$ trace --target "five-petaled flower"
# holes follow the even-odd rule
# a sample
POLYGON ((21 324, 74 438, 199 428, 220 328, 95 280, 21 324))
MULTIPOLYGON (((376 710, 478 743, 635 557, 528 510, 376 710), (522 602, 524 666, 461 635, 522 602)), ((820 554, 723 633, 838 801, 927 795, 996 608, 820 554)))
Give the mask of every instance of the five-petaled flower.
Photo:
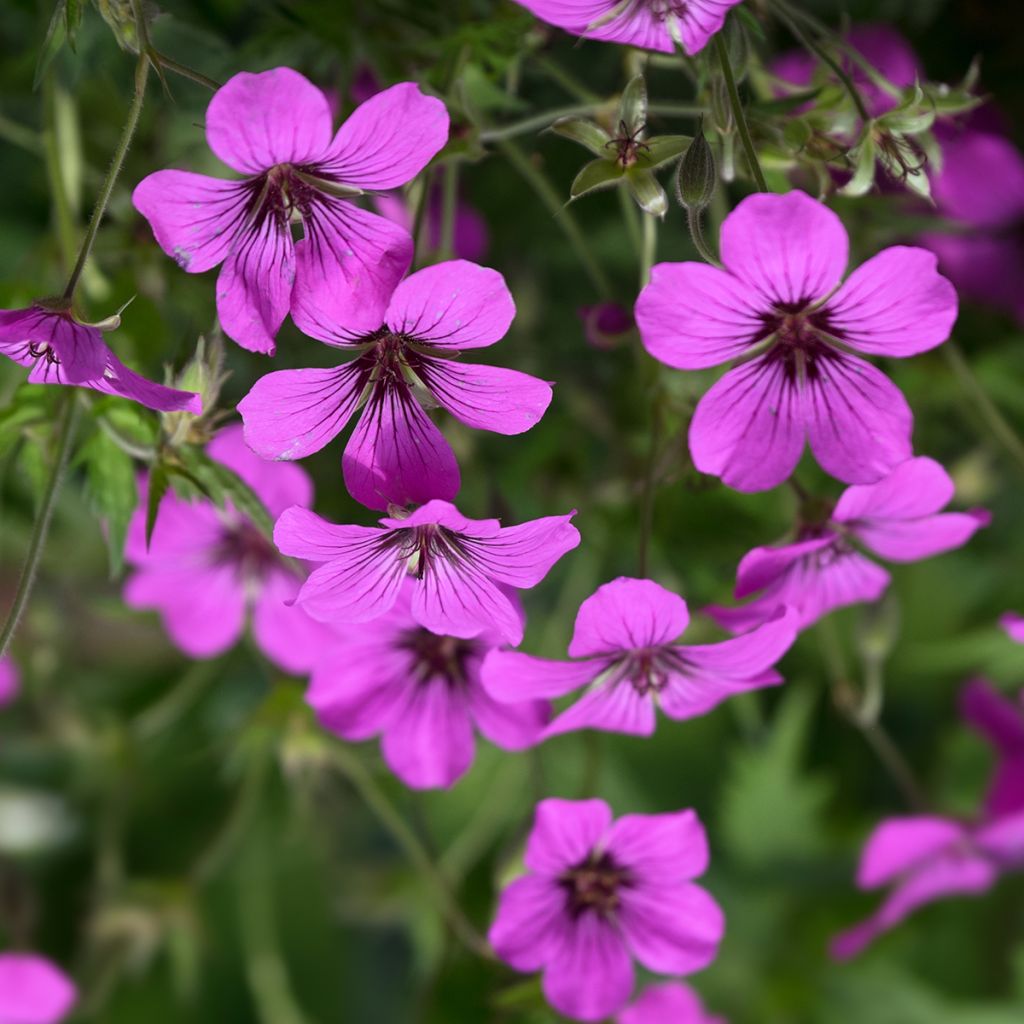
POLYGON ((505 335, 516 311, 513 300, 500 273, 463 261, 451 261, 420 270, 397 285, 381 320, 370 331, 341 321, 303 325, 307 333, 356 356, 338 368, 275 371, 261 378, 239 404, 248 444, 265 459, 297 459, 317 451, 338 434, 361 405, 364 411, 345 449, 342 472, 351 496, 371 508, 385 511, 389 506, 455 498, 461 481, 453 451, 421 406, 421 399, 442 406, 466 425, 505 434, 521 433, 536 424, 550 403, 552 392, 549 384, 516 370, 460 362, 461 351, 493 345, 505 335))
MULTIPOLYGON (((288 564, 256 526, 232 506, 221 508, 205 497, 187 501, 168 491, 162 498, 149 546, 145 534, 147 501, 142 500, 131 521, 125 549, 126 560, 137 569, 126 582, 123 598, 130 607, 158 610, 174 644, 193 658, 210 657, 230 648, 241 636, 251 611, 253 633, 257 646, 285 671, 297 673, 310 669, 324 629, 292 604, 302 580, 296 568, 288 564)), ((269 464, 253 455, 244 444, 240 424, 224 428, 207 447, 210 456, 240 475, 275 516, 288 506, 312 503, 312 483, 301 467, 269 464)))
POLYGON ((303 584, 297 602, 315 618, 327 622, 365 622, 381 616, 394 606, 407 575, 415 581, 410 609, 413 620, 432 632, 466 638, 492 632, 506 643, 519 644, 523 635, 523 622, 518 610, 501 587, 522 589, 536 586, 563 554, 579 545, 580 535, 570 521, 574 514, 547 517, 503 529, 498 519, 469 520, 447 501, 432 500, 407 515, 381 518, 381 527, 331 524, 307 509, 296 506, 284 510, 275 526, 274 539, 281 553, 320 564, 303 584))
POLYGON ((246 178, 235 182, 172 169, 149 174, 136 188, 132 200, 149 222, 161 247, 189 272, 202 272, 224 263, 217 282, 217 310, 224 331, 246 349, 272 354, 275 336, 289 310, 299 325, 326 310, 360 313, 377 322, 392 289, 411 263, 413 244, 409 234, 388 220, 356 206, 351 200, 363 192, 393 189, 413 179, 447 141, 449 121, 443 102, 423 95, 414 83, 403 83, 384 90, 358 107, 331 139, 331 113, 326 95, 300 74, 283 66, 260 74, 238 73, 214 94, 206 114, 206 138, 215 155, 246 178), (303 238, 294 244, 292 219, 301 219, 303 238))
POLYGON ((722 912, 710 895, 691 881, 707 870, 708 850, 704 830, 693 810, 654 815, 630 814, 613 821, 609 806, 602 800, 573 801, 549 798, 538 803, 533 829, 527 841, 525 863, 529 873, 503 889, 489 939, 499 957, 520 972, 543 971, 543 992, 557 1012, 578 1020, 598 1021, 621 1011, 632 993, 634 978, 633 958, 654 973, 680 975, 704 969, 714 958, 725 928, 722 912))
POLYGON ((125 367, 104 342, 100 328, 79 322, 68 307, 40 303, 24 309, 0 310, 0 352, 21 365, 32 367, 28 379, 30 383, 58 384, 85 387, 105 394, 123 397, 155 410, 202 412, 200 395, 173 389, 151 382, 125 367))
POLYGON ((0 1021, 4 1024, 57 1024, 69 1014, 77 999, 77 990, 70 978, 52 962, 40 955, 27 952, 1 952, 0 957, 0 1021))
POLYGON ((480 681, 480 665, 486 653, 502 640, 488 631, 472 638, 439 635, 424 628, 411 615, 414 581, 404 580, 393 608, 372 622, 332 627, 317 656, 306 697, 323 726, 346 740, 358 741, 380 734, 383 758, 394 773, 407 785, 414 788, 448 787, 467 771, 474 757, 474 729, 503 750, 518 750, 533 745, 550 714, 546 701, 527 700, 516 704, 499 704, 486 693, 480 681))
POLYGON ((602 586, 580 606, 569 651, 572 662, 552 661, 517 652, 495 650, 487 656, 482 672, 485 688, 499 701, 560 697, 584 685, 588 693, 554 720, 545 731, 546 736, 586 727, 648 736, 654 732, 656 705, 672 718, 684 719, 704 714, 731 695, 783 682, 772 667, 796 639, 796 617, 780 608, 776 618, 747 635, 716 644, 683 646, 675 642, 689 624, 686 601, 649 580, 620 578, 602 586))
POLYGON ((953 286, 937 272, 935 255, 921 248, 889 247, 858 268, 840 285, 849 255, 847 234, 835 212, 798 190, 784 195, 758 194, 744 199, 724 221, 721 234, 722 269, 697 262, 657 264, 635 307, 644 347, 657 359, 679 369, 697 370, 741 358, 699 401, 690 427, 689 444, 695 467, 742 491, 758 491, 778 485, 794 471, 807 441, 819 463, 828 473, 848 483, 873 483, 911 456, 912 414, 901 392, 876 368, 849 352, 904 358, 932 348, 947 340, 958 310, 953 286))
POLYGON ((913 562, 963 546, 991 518, 985 509, 941 513, 953 496, 954 483, 944 469, 932 459, 921 457, 906 461, 878 484, 847 487, 825 522, 804 525, 793 544, 755 548, 745 555, 738 566, 735 596, 738 600, 760 591, 756 599, 739 607, 711 606, 705 609, 720 625, 734 632, 745 632, 772 617, 783 604, 796 610, 802 629, 838 607, 879 599, 889 585, 889 573, 857 550, 856 544, 891 562, 913 562))
POLYGON ((742 0, 582 0, 516 0, 537 17, 575 35, 673 54, 680 47, 689 55, 697 54, 721 28, 730 9, 742 0))

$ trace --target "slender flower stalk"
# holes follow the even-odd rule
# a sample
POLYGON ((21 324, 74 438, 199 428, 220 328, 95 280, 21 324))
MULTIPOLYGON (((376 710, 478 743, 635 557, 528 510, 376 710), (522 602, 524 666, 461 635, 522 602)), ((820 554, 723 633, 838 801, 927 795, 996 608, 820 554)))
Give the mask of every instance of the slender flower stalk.
POLYGON ((769 191, 753 143, 745 117, 727 49, 720 33, 714 37, 715 49, 726 85, 731 107, 750 170, 755 180, 758 191, 765 192, 769 191))

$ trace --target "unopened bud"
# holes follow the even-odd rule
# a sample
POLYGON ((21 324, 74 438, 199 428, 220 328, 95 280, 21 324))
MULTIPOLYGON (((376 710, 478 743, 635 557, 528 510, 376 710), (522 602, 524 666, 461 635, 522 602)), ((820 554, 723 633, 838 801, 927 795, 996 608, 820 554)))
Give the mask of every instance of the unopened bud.
POLYGON ((713 152, 703 132, 702 121, 698 126, 696 135, 678 165, 676 184, 677 199, 686 210, 700 211, 707 207, 711 201, 717 185, 717 170, 713 152))

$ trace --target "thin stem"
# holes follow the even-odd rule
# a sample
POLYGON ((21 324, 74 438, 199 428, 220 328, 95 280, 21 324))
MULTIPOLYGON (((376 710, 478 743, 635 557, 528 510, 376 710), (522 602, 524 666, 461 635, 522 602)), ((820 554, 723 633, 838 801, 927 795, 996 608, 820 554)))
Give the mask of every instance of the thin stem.
POLYGON ((651 270, 656 259, 658 230, 658 218, 651 214, 644 214, 642 221, 642 240, 640 264, 640 289, 644 288, 650 281, 651 270))
POLYGON ((4 138, 9 142, 37 155, 43 151, 42 141, 38 133, 5 117, 0 114, 0 138, 4 138))
POLYGON ((55 432, 56 450, 53 465, 33 527, 28 550, 12 605, 0 633, 0 659, 5 655, 26 606, 34 584, 53 512, 72 446, 77 418, 77 392, 70 387, 63 396, 55 432))
POLYGON ((139 121, 143 106, 150 65, 150 58, 143 51, 137 63, 135 74, 135 90, 126 122, 95 206, 75 263, 62 297, 70 302, 83 269, 92 249, 100 225, 139 121))
POLYGON ((150 48, 149 55, 152 61, 162 68, 194 82, 212 91, 216 91, 222 86, 218 82, 187 66, 176 61, 157 50, 150 48))
POLYGON ((884 766, 910 808, 919 813, 927 811, 929 807, 929 802, 902 753, 882 725, 878 721, 873 723, 859 723, 860 730, 884 766))
POLYGON ((982 418, 994 437, 1006 450, 1020 468, 1024 469, 1024 442, 999 410, 975 375, 958 344, 951 338, 943 345, 941 349, 960 385, 973 401, 982 418))
POLYGON ((499 144, 499 148, 524 179, 530 185, 561 227, 597 292, 605 299, 611 295, 610 282, 594 259, 574 215, 563 203, 561 198, 545 174, 536 167, 515 143, 504 139, 499 144))
POLYGON ((617 188, 616 190, 630 242, 638 261, 642 259, 642 243, 638 209, 628 190, 624 188, 617 188))
POLYGON ((506 125, 496 126, 484 130, 478 135, 481 142, 495 142, 545 129, 559 119, 567 117, 577 117, 595 114, 608 105, 604 103, 586 103, 552 109, 506 125))
POLYGON ((694 207, 687 207, 687 221, 692 241, 699 254, 708 264, 720 268, 721 264, 709 246, 704 236, 702 221, 702 211, 694 207))
POLYGON ((417 836, 401 816, 361 762, 347 747, 340 744, 332 744, 330 749, 334 763, 352 784, 367 807, 392 837, 412 864, 421 874, 435 903, 456 936, 471 953, 489 959, 493 956, 486 942, 461 910, 447 880, 441 873, 417 836))
POLYGON ((726 85, 733 114, 744 151, 752 174, 759 191, 767 192, 768 188, 756 153, 743 110, 733 71, 730 64, 727 50, 721 33, 717 33, 714 37, 716 52, 726 85))
POLYGON ((554 81, 560 85, 565 91, 583 103, 596 104, 600 102, 601 98, 557 63, 546 56, 535 54, 534 59, 536 64, 554 81))
POLYGON ((453 259, 458 199, 459 166, 457 162, 453 161, 444 169, 442 203, 442 216, 438 260, 443 261, 453 259))
POLYGON ((653 524, 656 488, 656 470, 663 423, 661 393, 657 388, 658 382, 655 376, 655 392, 651 405, 651 423, 648 453, 641 490, 640 505, 640 533, 638 551, 639 578, 644 578, 648 575, 650 542, 653 531, 653 524))
POLYGON ((144 741, 153 739, 172 725, 184 714, 223 667, 223 658, 193 663, 176 684, 137 716, 132 723, 131 730, 136 739, 144 741))

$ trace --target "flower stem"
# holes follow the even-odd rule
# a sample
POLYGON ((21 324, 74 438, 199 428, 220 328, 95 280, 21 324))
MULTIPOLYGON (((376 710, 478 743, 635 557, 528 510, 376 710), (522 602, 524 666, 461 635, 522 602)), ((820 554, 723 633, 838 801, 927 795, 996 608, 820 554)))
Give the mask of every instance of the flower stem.
POLYGON ((212 91, 216 91, 221 87, 219 83, 188 66, 178 62, 151 47, 149 51, 150 59, 161 68, 169 71, 194 82, 212 91))
POLYGON ((454 255, 455 225, 457 213, 458 197, 459 165, 454 160, 444 169, 442 201, 442 217, 438 257, 439 261, 451 260, 454 255))
POLYGON ((330 749, 334 764, 351 783, 367 807, 396 842, 427 884, 433 899, 455 935, 471 953, 489 959, 493 956, 486 941, 462 912, 447 880, 441 873, 411 827, 407 824, 358 758, 344 745, 332 744, 330 749))
POLYGON ((509 140, 501 140, 498 145, 502 152, 523 178, 533 189, 561 227, 596 290, 603 299, 612 295, 610 283, 591 253, 584 236, 574 215, 565 205, 547 176, 535 166, 519 147, 509 140))
POLYGON ((709 246, 704 236, 702 221, 702 210, 695 207, 687 207, 687 221, 689 230, 694 246, 701 257, 710 265, 721 268, 721 264, 709 246))
POLYGON ((767 192, 768 188, 756 153, 743 110, 733 71, 730 64, 727 50, 720 31, 714 37, 716 52, 726 85, 730 103, 749 167, 759 191, 767 192))
POLYGON ((72 299, 80 276, 91 251, 100 225, 139 121, 143 105, 150 64, 150 57, 143 51, 136 64, 134 94, 126 122, 91 217, 75 263, 62 296, 68 303, 72 299))
POLYGON ((26 606, 33 587, 57 497, 71 450, 77 419, 77 392, 69 388, 62 397, 62 403, 55 431, 56 449, 53 465, 34 524, 25 561, 18 584, 13 603, 0 633, 0 659, 4 656, 26 606))
POLYGON ((657 482, 657 467, 663 426, 662 403, 662 393, 660 389, 655 364, 651 403, 651 419, 648 454, 642 483, 640 503, 640 533, 638 549, 639 578, 644 578, 648 575, 650 542, 653 530, 654 507, 657 482))
POLYGON ((653 214, 644 214, 642 220, 642 240, 640 266, 640 279, 639 283, 641 289, 649 283, 652 268, 656 259, 658 228, 658 220, 653 214))

